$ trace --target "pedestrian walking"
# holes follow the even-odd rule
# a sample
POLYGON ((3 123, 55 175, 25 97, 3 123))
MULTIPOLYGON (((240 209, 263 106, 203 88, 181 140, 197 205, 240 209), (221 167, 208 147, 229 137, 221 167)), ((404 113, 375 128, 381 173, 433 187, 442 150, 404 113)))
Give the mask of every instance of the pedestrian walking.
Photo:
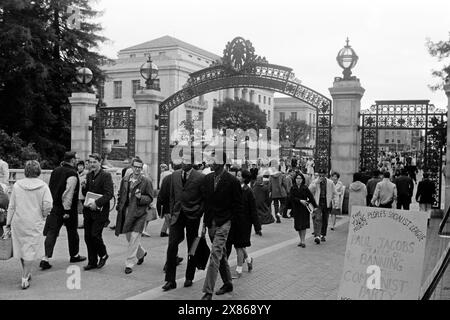
POLYGON ((224 164, 227 158, 225 153, 223 153, 223 158, 220 159, 218 154, 211 160, 211 166, 214 171, 206 176, 203 185, 202 191, 205 200, 204 205, 204 228, 207 227, 209 236, 212 244, 210 259, 203 288, 204 295, 201 300, 211 300, 219 270, 224 285, 215 293, 221 295, 232 291, 233 287, 229 264, 227 259, 226 244, 233 216, 241 214, 242 209, 242 190, 239 181, 229 173, 224 170, 224 164))
POLYGON ((382 179, 382 175, 380 171, 378 170, 374 170, 372 174, 372 178, 368 180, 367 185, 366 184, 367 191, 366 206, 373 206, 371 202, 372 199, 375 191, 376 186, 382 179))
POLYGON ((411 201, 413 194, 414 188, 414 184, 413 180, 409 177, 406 169, 401 169, 401 173, 399 177, 395 179, 394 183, 395 183, 397 190, 397 209, 409 210, 411 201))
POLYGON ((7 232, 11 231, 14 258, 20 259, 22 267, 22 278, 21 285, 22 289, 27 289, 30 285, 34 261, 40 259, 44 254, 44 240, 43 231, 45 224, 45 219, 52 209, 53 201, 51 193, 47 184, 38 178, 42 172, 38 161, 32 160, 26 162, 24 172, 25 178, 18 181, 14 184, 8 209, 6 228, 7 232))
POLYGON ((335 201, 336 193, 333 181, 327 178, 326 177, 325 169, 321 169, 318 171, 319 177, 311 183, 310 188, 311 191, 314 196, 316 202, 322 213, 321 226, 321 233, 319 239, 319 234, 315 233, 315 240, 316 244, 326 241, 329 214, 330 214, 333 203, 335 201))
MULTIPOLYGON (((169 238, 167 250, 165 284, 162 289, 166 291, 176 288, 176 272, 178 249, 179 244, 184 240, 186 230, 187 248, 187 253, 198 235, 200 220, 203 214, 204 200, 202 190, 204 182, 205 176, 192 168, 192 164, 185 161, 182 165, 182 169, 175 171, 170 177, 171 181, 170 186, 170 225, 169 238)), ((184 288, 192 286, 196 268, 196 261, 194 255, 188 258, 185 276, 184 288)))
POLYGON ((83 269, 87 271, 96 268, 102 268, 109 257, 107 253, 106 247, 103 241, 102 234, 105 224, 109 222, 110 201, 113 196, 113 183, 111 174, 103 170, 101 166, 102 159, 99 154, 95 153, 89 156, 89 172, 86 178, 86 185, 82 188, 83 196, 90 192, 98 199, 90 198, 93 200, 85 203, 83 211, 84 219, 84 235, 88 253, 88 263, 83 269))
POLYGON ((253 226, 256 234, 262 236, 261 227, 256 211, 256 204, 254 195, 252 190, 249 186, 251 179, 251 173, 246 169, 238 171, 236 176, 241 184, 242 192, 242 199, 243 209, 240 215, 233 215, 230 231, 227 241, 227 258, 231 253, 233 244, 237 255, 237 262, 236 273, 231 277, 234 279, 241 278, 243 267, 245 261, 247 264, 248 271, 251 272, 253 268, 253 258, 248 255, 246 248, 251 246, 251 231, 253 226))
POLYGON ((147 209, 153 200, 153 187, 151 181, 143 175, 142 171, 143 167, 143 162, 139 159, 133 159, 132 162, 133 173, 125 177, 121 182, 118 196, 116 228, 115 229, 115 235, 125 234, 128 243, 127 256, 125 263, 125 273, 130 274, 135 264, 140 265, 143 263, 147 252, 141 245, 141 239, 145 224, 147 215, 147 209))
POLYGON ((164 220, 160 233, 160 237, 169 237, 167 232, 169 228, 170 224, 170 196, 171 180, 170 175, 166 175, 163 179, 158 193, 156 207, 158 214, 158 216, 164 220))
POLYGON ((80 184, 78 200, 78 228, 83 228, 84 223, 83 218, 83 206, 85 198, 84 194, 83 196, 81 185, 85 185, 86 183, 87 170, 86 169, 85 163, 83 160, 79 160, 77 164, 77 168, 78 176, 80 184))
MULTIPOLYGON (((272 201, 274 206, 276 219, 277 223, 281 223, 281 218, 284 213, 287 194, 287 189, 286 178, 282 173, 277 170, 270 176, 269 183, 269 189, 272 201)), ((282 217, 287 218, 285 215, 282 217)))
POLYGON ((261 225, 268 224, 275 222, 275 220, 271 212, 271 201, 269 191, 268 183, 269 177, 265 178, 262 176, 258 176, 254 185, 252 189, 254 194, 255 200, 256 210, 259 221, 261 225))
POLYGON ((397 192, 396 185, 390 181, 390 172, 386 170, 383 174, 383 180, 379 182, 376 186, 374 194, 371 202, 373 206, 384 208, 392 208, 392 204, 397 198, 397 192))
POLYGON ((9 186, 9 177, 10 173, 9 170, 9 166, 7 162, 3 160, 1 156, 0 157, 0 183, 5 184, 3 185, 9 186))
POLYGON ((419 210, 428 213, 428 218, 427 225, 429 228, 430 217, 431 219, 432 205, 435 201, 434 197, 436 193, 436 187, 434 182, 429 179, 429 173, 424 171, 423 175, 423 179, 418 184, 416 195, 416 201, 419 202, 419 210))
POLYGON ((350 184, 349 189, 349 211, 351 215, 353 205, 354 206, 366 206, 367 196, 367 189, 365 185, 362 181, 364 178, 363 174, 359 172, 353 174, 353 182, 350 184))
POLYGON ((335 188, 336 196, 334 199, 331 212, 330 213, 331 230, 333 231, 335 227, 336 221, 336 216, 340 214, 341 214, 341 205, 343 201, 345 187, 339 179, 340 179, 340 174, 337 172, 333 172, 331 179, 333 181, 335 188))
POLYGON ((49 182, 49 187, 52 194, 53 202, 53 207, 46 221, 44 229, 45 243, 45 254, 40 263, 40 269, 46 270, 52 267, 48 260, 53 256, 54 247, 59 234, 60 230, 63 225, 66 227, 69 247, 70 263, 86 261, 86 257, 79 255, 78 215, 78 205, 80 185, 77 171, 75 167, 77 163, 76 152, 65 152, 61 166, 52 171, 49 182))
POLYGON ((294 229, 298 232, 300 240, 299 246, 305 249, 306 245, 305 242, 306 230, 310 228, 310 210, 308 206, 311 204, 314 208, 317 208, 317 204, 312 193, 308 188, 305 183, 305 178, 302 173, 298 173, 295 177, 294 182, 289 194, 289 202, 292 207, 291 214, 294 219, 294 229))

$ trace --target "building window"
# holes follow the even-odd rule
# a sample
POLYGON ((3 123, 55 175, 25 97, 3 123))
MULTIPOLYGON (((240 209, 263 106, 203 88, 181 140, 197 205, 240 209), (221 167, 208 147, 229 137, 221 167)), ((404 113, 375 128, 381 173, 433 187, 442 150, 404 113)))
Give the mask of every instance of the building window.
POLYGON ((296 120, 297 120, 297 112, 291 112, 291 119, 296 120))
POLYGON ((258 95, 258 103, 261 103, 261 95, 258 95))
POLYGON ((394 141, 396 140, 392 139, 392 143, 396 142, 394 141))
POLYGON ((104 97, 104 84, 100 84, 98 87, 98 95, 99 99, 102 99, 103 101, 104 97))
POLYGON ((192 121, 192 111, 190 110, 186 110, 186 120, 188 121, 192 121))
POLYGON ((268 114, 268 121, 271 121, 271 112, 269 109, 268 114))
POLYGON ((134 96, 139 89, 140 87, 140 80, 132 80, 132 93, 134 96))
POLYGON ((263 99, 263 103, 266 104, 266 96, 264 96, 263 99))
POLYGON ((389 143, 389 139, 385 139, 385 143, 388 144, 389 143))
POLYGON ((285 121, 285 112, 280 112, 280 121, 285 121))
POLYGON ((122 81, 114 81, 114 99, 121 99, 122 97, 122 81))
POLYGON ((309 123, 307 124, 311 125, 312 123, 312 115, 313 114, 309 113, 309 123))
POLYGON ((136 56, 136 54, 130 54, 130 58, 135 58, 136 56))
POLYGON ((401 140, 397 140, 397 143, 400 144, 401 142, 401 140))
POLYGON ((199 112, 198 117, 198 121, 202 121, 203 122, 204 113, 203 112, 199 112))
POLYGON ((268 105, 271 105, 271 98, 269 96, 268 101, 268 105))

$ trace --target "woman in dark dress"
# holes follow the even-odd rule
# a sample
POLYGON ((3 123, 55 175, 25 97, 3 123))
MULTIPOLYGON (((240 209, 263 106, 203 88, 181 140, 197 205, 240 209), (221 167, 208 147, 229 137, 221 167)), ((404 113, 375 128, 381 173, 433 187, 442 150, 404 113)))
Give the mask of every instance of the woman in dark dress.
POLYGON ((289 196, 289 200, 292 207, 291 216, 295 217, 294 218, 294 227, 296 231, 298 231, 300 239, 299 247, 306 248, 305 241, 306 229, 310 228, 310 213, 307 207, 308 203, 312 204, 313 208, 317 208, 316 202, 311 192, 305 184, 305 179, 302 173, 298 173, 294 180, 295 182, 292 187, 289 196))
POLYGON ((238 169, 236 176, 241 183, 242 189, 243 211, 239 214, 233 217, 231 226, 227 241, 227 255, 231 255, 231 246, 234 245, 237 255, 237 262, 236 273, 232 278, 238 278, 241 276, 244 262, 246 261, 249 273, 253 267, 253 258, 249 257, 246 251, 246 248, 252 246, 250 241, 252 226, 253 224, 256 234, 261 235, 261 225, 257 216, 255 198, 252 190, 249 186, 251 179, 251 175, 249 171, 245 169, 244 170, 238 169))

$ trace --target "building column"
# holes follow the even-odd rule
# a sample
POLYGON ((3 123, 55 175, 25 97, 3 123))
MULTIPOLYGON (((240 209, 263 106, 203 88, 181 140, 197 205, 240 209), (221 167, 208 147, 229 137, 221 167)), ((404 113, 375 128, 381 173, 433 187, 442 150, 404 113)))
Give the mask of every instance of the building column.
POLYGON ((158 175, 158 132, 155 128, 156 122, 155 115, 159 113, 159 104, 164 100, 160 92, 152 89, 145 89, 137 92, 134 98, 136 106, 136 155, 140 157, 150 168, 149 172, 153 182, 153 187, 157 189, 158 175))
POLYGON ((360 141, 360 133, 358 129, 360 121, 359 116, 361 108, 361 99, 365 91, 360 84, 359 79, 343 80, 337 77, 334 82, 333 87, 329 89, 331 95, 333 99, 333 122, 332 133, 331 156, 331 164, 332 170, 340 173, 340 178, 343 184, 348 188, 353 179, 353 174, 359 171, 360 141))
POLYGON ((249 95, 249 102, 254 103, 256 102, 254 100, 255 92, 254 90, 250 90, 249 95))
MULTIPOLYGON (((448 124, 448 120, 447 123, 447 143, 445 169, 445 173, 444 171, 445 177, 445 209, 444 213, 447 211, 450 205, 450 127, 448 124)), ((447 107, 449 111, 450 108, 450 81, 447 80, 444 86, 444 90, 448 100, 447 107)))
POLYGON ((92 131, 89 130, 90 123, 89 117, 94 115, 96 111, 97 100, 95 94, 84 92, 74 92, 69 99, 71 107, 71 150, 76 152, 80 159, 86 160, 92 151, 92 131))
POLYGON ((243 90, 242 88, 242 99, 246 100, 244 101, 249 101, 248 93, 248 89, 244 88, 243 90))

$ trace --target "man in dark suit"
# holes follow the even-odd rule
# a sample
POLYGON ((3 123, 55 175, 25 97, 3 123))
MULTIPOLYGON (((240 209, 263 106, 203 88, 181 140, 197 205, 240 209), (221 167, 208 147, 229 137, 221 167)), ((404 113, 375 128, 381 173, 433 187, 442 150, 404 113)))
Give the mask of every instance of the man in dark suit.
POLYGON ((242 192, 240 182, 232 175, 224 170, 224 164, 226 161, 226 154, 214 154, 211 165, 214 172, 207 175, 204 181, 202 191, 205 200, 204 207, 205 214, 203 231, 207 226, 209 235, 212 245, 210 259, 204 284, 203 289, 204 294, 201 300, 211 300, 217 277, 219 271, 224 284, 216 293, 218 295, 233 291, 232 279, 230 269, 227 258, 226 243, 231 225, 231 220, 234 215, 239 215, 243 209, 242 198, 242 192))
POLYGON ((108 221, 110 206, 110 201, 113 196, 113 183, 111 174, 103 170, 101 166, 102 159, 99 154, 95 153, 89 156, 89 172, 86 178, 86 185, 82 186, 82 193, 86 196, 87 192, 103 195, 83 209, 85 240, 88 252, 88 265, 84 266, 84 270, 90 270, 96 268, 102 268, 105 264, 109 256, 102 238, 102 232, 105 225, 108 221))
POLYGON ((395 183, 397 190, 397 209, 400 209, 409 210, 414 188, 414 183, 412 179, 408 177, 408 173, 406 169, 402 169, 400 177, 396 178, 394 183, 395 183))
MULTIPOLYGON (((205 176, 194 169, 191 163, 184 162, 181 170, 176 171, 171 175, 170 196, 170 213, 171 217, 170 221, 169 242, 167 250, 167 263, 165 279, 166 283, 162 288, 165 291, 176 288, 176 271, 178 246, 184 239, 184 231, 186 228, 187 247, 188 251, 197 236, 201 218, 203 214, 203 204, 202 187, 205 176)), ((195 273, 196 265, 193 257, 190 257, 187 264, 184 287, 191 287, 195 273)))

